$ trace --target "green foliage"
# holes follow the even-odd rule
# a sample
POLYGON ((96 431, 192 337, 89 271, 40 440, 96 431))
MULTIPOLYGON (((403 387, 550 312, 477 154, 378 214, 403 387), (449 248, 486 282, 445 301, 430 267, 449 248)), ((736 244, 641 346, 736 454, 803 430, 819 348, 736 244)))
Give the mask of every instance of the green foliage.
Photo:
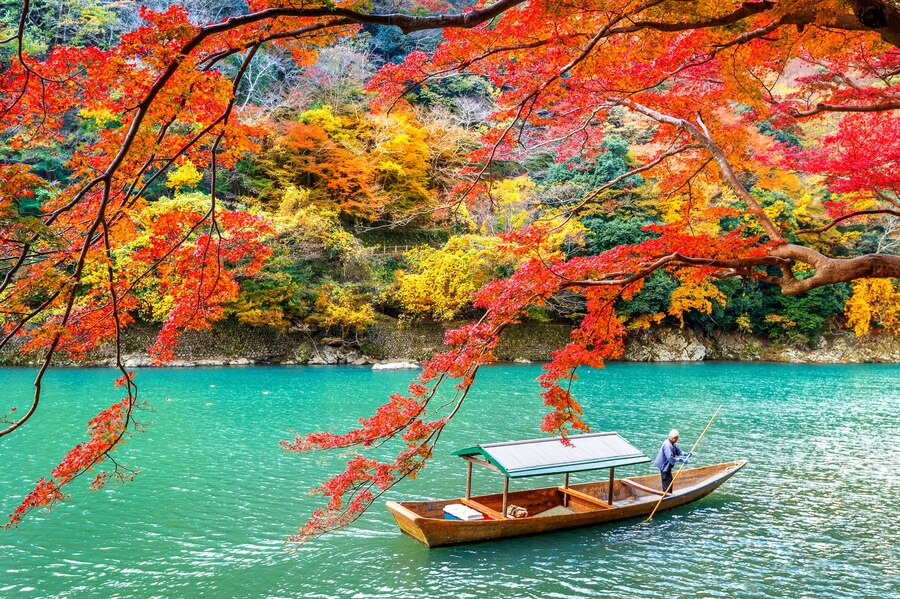
POLYGON ((819 288, 798 296, 786 296, 775 286, 763 282, 729 279, 715 283, 728 299, 725 308, 716 308, 709 317, 695 315, 686 320, 697 326, 709 330, 716 327, 764 335, 774 339, 789 339, 802 342, 813 343, 826 331, 835 318, 842 314, 845 302, 850 297, 850 286, 845 284, 819 288))
POLYGON ((757 129, 764 135, 772 137, 778 141, 792 147, 799 148, 801 145, 800 137, 797 135, 792 127, 784 129, 777 129, 772 125, 770 121, 764 121, 757 124, 757 129))
MULTIPOLYGON (((82 47, 93 45, 104 48, 114 44, 125 27, 122 18, 123 9, 128 10, 124 2, 112 2, 105 0, 32 0, 29 12, 29 21, 26 30, 26 47, 30 53, 39 55, 54 46, 64 45, 82 47)), ((21 13, 22 3, 18 1, 4 0, 0 4, 0 21, 5 25, 17 24, 21 13)), ((3 38, 7 37, 9 30, 5 28, 3 38)))
POLYGON ((645 279, 644 285, 640 292, 629 301, 620 301, 616 307, 618 313, 630 318, 665 313, 669 310, 672 294, 678 285, 673 277, 664 271, 656 271, 645 279))
POLYGON ((400 29, 393 27, 366 25, 362 29, 371 36, 370 48, 379 64, 389 63, 401 63, 409 53, 415 50, 420 50, 430 53, 437 48, 442 38, 439 34, 425 32, 416 36, 404 35, 400 29))
POLYGON ((780 191, 774 190, 764 190, 756 188, 752 193, 759 201, 761 205, 772 222, 782 230, 789 231, 796 230, 798 226, 797 220, 795 214, 795 204, 793 199, 780 191))
POLYGON ((488 105, 496 94, 494 89, 490 82, 482 77, 463 75, 456 75, 424 84, 409 94, 410 101, 429 107, 443 107, 453 109, 458 107, 461 98, 465 98, 488 105))
MULTIPOLYGON (((628 156, 629 147, 627 141, 620 136, 610 135, 604 141, 605 151, 601 152, 591 160, 577 159, 572 159, 564 163, 555 163, 548 170, 546 175, 540 182, 544 185, 549 186, 567 183, 571 183, 583 189, 595 189, 624 174, 630 169, 632 162, 628 156)), ((625 179, 616 185, 615 189, 623 189, 627 187, 640 185, 643 180, 638 174, 625 179)))
POLYGON ((582 225, 587 229, 586 242, 586 251, 592 254, 600 253, 622 245, 631 245, 656 237, 653 233, 644 230, 643 227, 658 222, 657 220, 635 218, 627 219, 612 217, 587 216, 581 219, 582 225))
POLYGON ((796 333, 813 342, 823 333, 829 320, 842 313, 846 301, 850 295, 850 287, 846 284, 818 288, 799 296, 780 296, 782 307, 779 314, 793 322, 796 333))

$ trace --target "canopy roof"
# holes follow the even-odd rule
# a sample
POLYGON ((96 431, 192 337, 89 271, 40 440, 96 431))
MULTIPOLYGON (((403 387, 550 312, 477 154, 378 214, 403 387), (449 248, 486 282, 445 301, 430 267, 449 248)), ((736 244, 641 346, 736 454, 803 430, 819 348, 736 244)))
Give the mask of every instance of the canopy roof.
POLYGON ((563 444, 560 437, 555 437, 479 445, 457 451, 452 454, 465 458, 482 458, 494 466, 504 475, 514 478, 602 469, 648 462, 650 459, 615 432, 603 432, 568 436, 569 446, 563 444))

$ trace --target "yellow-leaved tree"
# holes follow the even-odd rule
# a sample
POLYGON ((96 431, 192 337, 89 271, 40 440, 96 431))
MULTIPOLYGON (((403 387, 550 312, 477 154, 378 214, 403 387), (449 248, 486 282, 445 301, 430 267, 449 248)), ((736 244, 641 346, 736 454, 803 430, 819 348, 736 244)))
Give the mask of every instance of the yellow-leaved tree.
POLYGON ((672 292, 669 313, 679 319, 682 328, 684 325, 683 314, 688 311, 695 310, 707 314, 712 313, 714 301, 723 307, 726 303, 726 298, 720 289, 707 280, 696 281, 688 279, 672 292))
POLYGON ((385 202, 389 212, 402 212, 434 204, 434 193, 431 187, 430 172, 431 153, 429 147, 428 133, 416 120, 413 114, 402 112, 397 112, 388 116, 371 117, 374 124, 373 140, 375 144, 371 156, 376 168, 376 180, 382 193, 388 198, 385 202))
POLYGON ((190 160, 186 160, 168 174, 166 181, 166 186, 177 191, 180 191, 186 188, 194 188, 203 178, 202 174, 190 160))
POLYGON ((845 312, 849 327, 853 329, 857 336, 862 336, 871 332, 874 328, 900 334, 900 285, 897 280, 885 278, 876 279, 860 279, 852 283, 852 294, 845 307, 845 312))
POLYGON ((357 333, 362 331, 375 321, 375 312, 366 295, 357 290, 350 287, 328 283, 320 287, 314 306, 313 313, 305 320, 310 324, 325 329, 336 329, 340 331, 341 337, 345 337, 350 330, 357 333))
POLYGON ((410 271, 396 271, 395 296, 406 313, 414 318, 430 318, 443 321, 450 320, 471 303, 474 292, 486 283, 514 265, 514 258, 500 250, 501 241, 497 238, 477 235, 452 236, 442 248, 421 247, 412 250, 405 255, 410 265, 410 271))

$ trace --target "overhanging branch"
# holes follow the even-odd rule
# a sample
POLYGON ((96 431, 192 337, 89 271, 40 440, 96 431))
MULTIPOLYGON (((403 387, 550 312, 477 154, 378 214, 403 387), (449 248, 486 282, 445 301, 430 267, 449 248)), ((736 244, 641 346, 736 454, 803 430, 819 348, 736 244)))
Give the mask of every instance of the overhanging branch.
POLYGON ((823 286, 848 282, 863 278, 900 278, 900 256, 881 254, 870 254, 853 258, 841 259, 830 258, 810 248, 793 244, 786 244, 773 248, 769 255, 751 258, 715 259, 687 256, 676 252, 663 256, 628 276, 621 272, 609 273, 607 278, 584 280, 573 280, 563 284, 564 288, 580 288, 630 285, 665 267, 683 266, 688 267, 710 267, 724 270, 716 278, 741 276, 760 280, 780 286, 784 295, 796 295, 823 286), (792 267, 798 261, 814 266, 813 276, 802 279, 795 278, 792 267), (754 269, 766 266, 776 267, 781 270, 782 276, 772 276, 754 269))

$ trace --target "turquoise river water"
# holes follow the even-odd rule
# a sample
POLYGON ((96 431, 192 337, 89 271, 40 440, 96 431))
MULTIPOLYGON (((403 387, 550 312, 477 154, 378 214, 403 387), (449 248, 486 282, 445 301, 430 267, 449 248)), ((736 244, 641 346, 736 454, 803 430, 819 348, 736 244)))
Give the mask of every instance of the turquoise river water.
MULTIPOLYGON (((293 430, 346 429, 406 384, 414 374, 349 367, 271 367, 141 370, 141 394, 156 410, 141 417, 151 425, 119 452, 122 460, 143 470, 131 484, 91 493, 81 481, 73 484, 72 499, 50 512, 36 512, 16 529, 0 533, 0 597, 880 597, 900 597, 900 516, 900 367, 745 364, 654 365, 615 364, 602 371, 585 372, 574 388, 593 430, 617 430, 652 458, 670 427, 681 429, 683 446, 690 447, 719 403, 724 408, 698 448, 697 465, 747 458, 751 464, 705 500, 658 515, 649 526, 633 521, 505 541, 431 550, 400 534, 380 503, 352 527, 300 547, 284 542, 320 501, 307 492, 340 466, 340 456, 282 454, 277 443, 293 430)), ((537 436, 543 410, 535 381, 539 365, 484 368, 470 397, 441 440, 437 456, 418 479, 402 482, 387 498, 437 498, 459 496, 464 490, 465 467, 450 451, 471 444, 537 436)), ((33 482, 48 472, 72 445, 84 438, 86 420, 119 397, 111 369, 51 371, 41 409, 28 425, 0 442, 0 514, 9 514, 33 482)), ((28 396, 31 370, 0 369, 0 398, 28 396)), ((498 492, 502 482, 494 473, 475 470, 474 493, 498 492)), ((623 468, 623 475, 648 474, 651 465, 623 468)), ((536 482, 513 481, 513 490, 536 482)), ((537 479, 538 484, 560 484, 554 479, 537 479)))

